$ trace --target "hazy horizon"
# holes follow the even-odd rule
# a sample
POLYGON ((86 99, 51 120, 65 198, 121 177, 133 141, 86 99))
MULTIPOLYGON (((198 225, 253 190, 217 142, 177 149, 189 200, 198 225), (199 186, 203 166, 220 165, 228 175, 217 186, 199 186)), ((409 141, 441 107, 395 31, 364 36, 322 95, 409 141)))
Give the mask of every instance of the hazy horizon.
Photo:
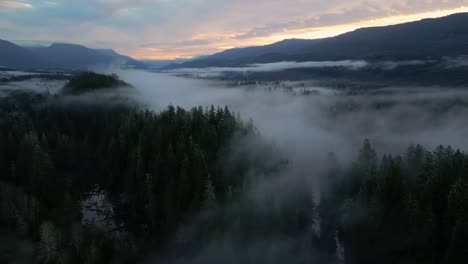
POLYGON ((153 0, 126 1, 118 0, 107 0, 71 2, 61 0, 51 1, 0 0, 0 37, 21 45, 47 45, 55 42, 80 44, 94 48, 111 48, 123 54, 139 59, 165 59, 188 58, 216 53, 231 48, 264 45, 291 38, 314 39, 334 36, 363 27, 382 26, 420 20, 426 18, 435 18, 468 11, 467 0, 439 0, 430 2, 405 0, 378 1, 364 1, 360 0, 348 1, 337 0, 324 2, 320 1, 261 1, 254 4, 249 1, 205 1, 181 0, 175 1, 153 0))

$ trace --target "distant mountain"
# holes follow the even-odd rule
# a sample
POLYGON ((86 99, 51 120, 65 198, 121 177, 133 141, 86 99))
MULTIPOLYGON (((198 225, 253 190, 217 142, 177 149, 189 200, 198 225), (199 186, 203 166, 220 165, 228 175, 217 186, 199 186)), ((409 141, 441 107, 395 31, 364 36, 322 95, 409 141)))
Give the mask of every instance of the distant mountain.
POLYGON ((141 62, 145 63, 149 68, 158 69, 169 66, 170 65, 176 65, 184 63, 202 59, 203 59, 209 56, 206 55, 202 55, 204 56, 198 56, 194 58, 180 58, 169 60, 141 60, 141 62))
POLYGON ((100 53, 110 57, 115 61, 118 63, 126 64, 125 65, 139 68, 143 68, 147 67, 146 63, 143 61, 136 60, 128 56, 122 55, 118 53, 112 49, 94 49, 100 53))
POLYGON ((121 55, 111 49, 91 49, 84 46, 73 44, 56 43, 48 47, 42 47, 28 48, 40 57, 51 62, 56 67, 62 69, 75 69, 86 68, 92 66, 104 66, 112 64, 124 64, 135 67, 142 66, 143 64, 127 56, 121 55))
POLYGON ((468 54, 468 13, 461 13, 437 19, 427 19, 415 22, 383 27, 364 28, 334 37, 330 38, 314 40, 307 40, 291 39, 265 46, 233 49, 212 55, 203 59, 172 66, 167 68, 183 68, 241 66, 254 63, 266 63, 284 61, 317 61, 350 59, 385 60, 423 59, 462 55, 468 54))
POLYGON ((146 64, 150 68, 154 69, 158 69, 170 65, 174 64, 175 65, 184 63, 190 61, 189 59, 175 59, 173 60, 142 60, 142 62, 146 64))
POLYGON ((26 49, 16 45, 8 41, 0 40, 0 66, 3 67, 19 69, 27 69, 40 68, 44 67, 47 63, 35 54, 32 52, 26 49))
POLYGON ((40 70, 58 69, 61 70, 75 70, 86 69, 95 66, 105 66, 115 64, 133 67, 145 67, 144 63, 135 60, 127 56, 121 55, 110 49, 92 49, 84 46, 73 44, 67 44, 57 43, 47 47, 40 46, 32 47, 21 47, 10 42, 6 41, 0 40, 0 66, 17 69, 40 70))
POLYGON ((29 48, 31 51, 42 59, 50 61, 52 66, 55 68, 66 69, 77 69, 89 66, 109 64, 109 56, 95 50, 87 48, 83 46, 72 44, 53 44, 48 47, 39 47, 29 48))

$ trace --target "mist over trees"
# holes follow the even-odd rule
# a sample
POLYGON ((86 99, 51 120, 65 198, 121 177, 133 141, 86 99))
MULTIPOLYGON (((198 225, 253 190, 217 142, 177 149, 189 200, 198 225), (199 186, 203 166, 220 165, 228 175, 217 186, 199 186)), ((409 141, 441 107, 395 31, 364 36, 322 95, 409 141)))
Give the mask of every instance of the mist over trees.
POLYGON ((92 72, 84 72, 78 74, 72 78, 70 80, 63 89, 62 92, 64 94, 69 94, 75 95, 105 89, 115 89, 121 87, 130 87, 130 85, 120 79, 118 75, 114 74, 99 74, 92 72))
POLYGON ((189 111, 171 106, 159 113, 136 109, 126 105, 88 105, 84 108, 62 104, 59 97, 19 92, 0 99, 1 133, 0 163, 1 177, 1 219, 3 227, 16 230, 27 237, 38 241, 38 255, 40 262, 49 263, 103 263, 115 260, 132 262, 137 253, 162 243, 173 233, 180 223, 187 221, 189 216, 204 208, 215 208, 224 204, 241 189, 249 165, 240 163, 234 169, 236 177, 231 176, 222 170, 219 156, 223 146, 227 146, 231 137, 247 137, 254 133, 253 128, 243 123, 227 108, 195 108, 189 111), (93 225, 84 225, 81 221, 82 210, 80 202, 84 194, 96 186, 103 189, 111 202, 114 213, 115 230, 105 232, 93 225))
POLYGON ((327 251, 332 259, 336 256, 336 239, 340 240, 345 249, 344 256, 345 263, 465 263, 468 259, 466 248, 462 242, 467 235, 467 224, 466 204, 468 192, 467 177, 467 154, 449 147, 440 146, 433 150, 427 150, 419 145, 410 145, 403 156, 384 155, 379 158, 367 139, 360 151, 358 160, 348 169, 341 172, 342 178, 336 170, 331 170, 323 192, 319 211, 323 225, 320 243, 322 252, 327 251))
MULTIPOLYGON (((120 91, 101 87, 103 83, 124 82, 113 76, 87 73, 69 82, 81 85, 80 78, 85 78, 83 87, 93 87, 88 83, 97 83, 95 89, 86 89, 78 95, 60 93, 54 94, 13 90, 5 91, 0 98, 0 242, 9 241, 0 245, 0 262, 10 263, 23 257, 29 260, 24 263, 337 263, 465 263, 468 259, 464 243, 468 236, 466 211, 468 198, 468 154, 447 145, 428 150, 420 145, 410 145, 404 153, 379 152, 373 147, 374 140, 364 139, 352 162, 343 162, 342 153, 330 152, 326 144, 319 150, 308 149, 324 157, 321 163, 303 153, 307 162, 296 164, 272 142, 266 139, 252 121, 245 121, 228 107, 200 106, 188 110, 171 105, 156 113, 119 96, 120 91), (112 101, 95 95, 99 91, 114 92, 116 96, 112 101)), ((355 116, 351 114, 391 110, 400 106, 396 101, 366 101, 351 97, 326 104, 323 118, 341 123, 355 116)), ((415 102, 431 109, 431 116, 443 119, 456 107, 465 108, 465 100, 455 103, 445 99, 434 102, 425 100, 415 102)))

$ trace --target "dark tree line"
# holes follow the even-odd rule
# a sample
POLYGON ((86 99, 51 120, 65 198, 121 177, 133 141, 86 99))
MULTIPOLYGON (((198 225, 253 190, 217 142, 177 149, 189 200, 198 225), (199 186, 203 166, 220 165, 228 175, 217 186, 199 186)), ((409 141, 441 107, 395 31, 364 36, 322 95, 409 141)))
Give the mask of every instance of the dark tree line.
MULTIPOLYGON (((330 172, 322 197, 320 212, 323 224, 320 245, 322 252, 328 252, 328 260, 336 258, 336 250, 337 240, 343 244, 345 263, 468 263, 468 248, 465 242, 468 237, 468 155, 450 147, 439 146, 433 151, 428 151, 419 145, 411 145, 404 156, 384 155, 379 161, 376 153, 367 139, 359 153, 359 157, 350 170, 340 169, 336 164, 330 172)), ((337 164, 331 156, 331 163, 337 164)))
MULTIPOLYGON (((188 110, 171 106, 159 113, 138 108, 126 103, 79 103, 63 100, 62 96, 13 92, 0 98, 0 230, 14 230, 17 235, 35 242, 37 263, 133 263, 141 261, 151 252, 168 258, 194 255, 206 245, 228 238, 237 255, 248 252, 238 260, 248 263, 260 262, 281 263, 289 261, 300 263, 467 263, 468 251, 465 243, 468 233, 468 154, 442 145, 432 152, 413 144, 402 156, 384 155, 380 159, 368 140, 364 142, 357 159, 350 167, 341 167, 333 153, 329 155, 329 172, 321 187, 320 201, 316 206, 309 186, 300 182, 295 186, 289 182, 276 191, 264 192, 262 199, 249 199, 252 194, 251 184, 280 172, 288 163, 278 156, 273 145, 263 142, 251 123, 244 123, 227 108, 199 107, 188 110), (83 202, 97 188, 108 205, 106 213, 99 212, 107 226, 82 221, 86 217, 83 202), (270 241, 282 241, 287 247, 276 248, 270 241)), ((92 206, 100 203, 97 199, 89 201, 92 206)))
POLYGON ((130 87, 130 85, 119 78, 119 76, 115 74, 100 74, 92 72, 84 72, 73 76, 64 88, 62 92, 65 94, 80 94, 82 93, 105 89, 109 89, 121 87, 130 87))
POLYGON ((159 113, 139 109, 123 104, 76 104, 68 105, 62 101, 60 96, 41 95, 18 92, 0 99, 0 224, 39 242, 39 261, 46 263, 107 263, 113 261, 134 263, 135 257, 164 243, 182 223, 189 221, 190 216, 207 208, 220 207, 243 188, 250 160, 237 159, 228 171, 224 169, 223 156, 233 138, 257 137, 251 123, 244 124, 227 108, 194 108, 189 111, 171 106, 159 113), (105 190, 112 204, 116 231, 104 232, 99 228, 83 224, 80 205, 83 195, 93 189, 96 185, 105 190))

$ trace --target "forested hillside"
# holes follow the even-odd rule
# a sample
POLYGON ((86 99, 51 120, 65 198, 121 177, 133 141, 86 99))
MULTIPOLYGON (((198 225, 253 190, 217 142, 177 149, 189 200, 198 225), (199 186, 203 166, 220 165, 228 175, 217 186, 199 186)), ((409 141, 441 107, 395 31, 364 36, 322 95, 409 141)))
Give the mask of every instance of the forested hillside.
MULTIPOLYGON (((242 121, 229 108, 199 107, 188 110, 172 106, 158 113, 125 103, 96 101, 83 103, 64 100, 70 96, 8 91, 0 99, 0 241, 10 241, 0 245, 0 262, 7 263, 17 260, 28 263, 208 263, 229 259, 228 263, 397 263, 466 263, 468 256, 464 242, 468 236, 468 155, 459 150, 441 146, 434 150, 427 150, 419 145, 411 145, 403 155, 379 155, 366 139, 353 165, 340 164, 334 153, 328 154, 328 172, 320 182, 320 193, 314 193, 307 182, 279 181, 290 165, 273 144, 263 139, 252 123, 242 121)), ((311 162, 310 173, 312 178, 315 164, 311 162)))
POLYGON ((222 150, 228 146, 231 138, 255 136, 253 129, 239 121, 229 109, 197 108, 188 111, 171 106, 161 113, 146 111, 119 104, 107 105, 87 105, 85 109, 76 105, 72 106, 62 103, 60 98, 19 92, 1 99, 0 106, 0 222, 9 229, 16 229, 21 235, 38 241, 38 260, 45 263, 107 263, 111 260, 134 263, 136 255, 165 241, 182 222, 189 221, 188 217, 204 208, 227 203, 230 196, 239 191, 245 180, 243 176, 250 165, 240 160, 232 171, 236 173, 236 178, 223 171, 220 157, 222 150), (96 189, 105 191, 106 198, 111 205, 112 218, 105 221, 103 225, 92 223, 85 225, 82 220, 84 212, 82 206, 85 195, 96 189))
POLYGON ((384 155, 379 159, 376 152, 367 139, 359 152, 358 160, 349 168, 340 168, 332 154, 330 158, 330 164, 334 164, 322 189, 322 200, 319 208, 322 224, 322 233, 318 242, 321 252, 328 252, 329 256, 328 261, 336 260, 338 244, 341 248, 339 259, 347 263, 466 263, 468 259, 468 252, 464 243, 468 235, 468 155, 450 147, 439 146, 433 151, 429 151, 418 145, 409 146, 405 155, 401 156, 384 155))
POLYGON ((105 75, 107 74, 100 74, 92 72, 85 72, 78 74, 71 79, 63 89, 62 92, 64 94, 80 94, 88 92, 91 92, 102 89, 112 89, 124 87, 130 87, 130 85, 122 80, 115 74, 105 75))

